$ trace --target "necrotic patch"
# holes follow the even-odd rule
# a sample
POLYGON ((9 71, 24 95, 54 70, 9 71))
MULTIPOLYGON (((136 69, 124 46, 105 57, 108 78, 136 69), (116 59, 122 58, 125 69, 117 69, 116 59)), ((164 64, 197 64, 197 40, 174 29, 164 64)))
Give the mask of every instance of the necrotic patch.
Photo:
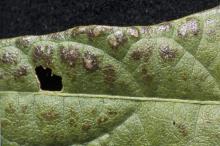
POLYGON ((52 63, 53 47, 49 45, 44 45, 46 46, 38 46, 34 47, 33 58, 35 62, 39 61, 40 59, 44 60, 47 66, 51 64, 52 63))
POLYGON ((174 50, 173 50, 168 46, 164 46, 160 47, 160 56, 165 60, 169 60, 175 58, 176 54, 174 50))
POLYGON ((152 55, 152 51, 150 45, 149 47, 143 46, 144 47, 139 47, 133 51, 130 55, 131 59, 136 60, 136 61, 141 59, 144 58, 144 61, 148 61, 148 58, 149 60, 151 53, 152 55))
POLYGON ((139 30, 135 27, 129 27, 127 30, 127 34, 130 36, 137 38, 139 37, 139 30))
POLYGON ((163 24, 162 24, 158 27, 158 31, 161 32, 168 32, 170 30, 171 26, 171 24, 167 23, 163 24))
POLYGON ((127 37, 125 35, 122 31, 119 30, 117 31, 112 34, 107 38, 108 40, 109 45, 113 48, 117 48, 125 42, 127 41, 127 37))
POLYGON ((112 65, 108 65, 104 67, 103 70, 104 78, 104 82, 108 84, 112 84, 116 79, 116 72, 113 66, 112 65))
POLYGON ((17 57, 18 53, 16 52, 7 52, 3 53, 3 54, 1 58, 2 63, 8 64, 12 64, 17 63, 17 57))
POLYGON ((178 31, 178 34, 181 36, 188 36, 190 34, 196 35, 198 33, 199 29, 198 27, 199 27, 197 20, 192 20, 194 19, 190 20, 189 20, 185 23, 181 25, 178 31))
POLYGON ((85 68, 90 71, 94 71, 94 70, 98 69, 98 64, 97 57, 95 55, 88 51, 88 53, 87 51, 84 55, 83 62, 85 68))
POLYGON ((80 57, 80 53, 79 53, 78 49, 71 47, 66 48, 62 47, 60 50, 60 55, 61 59, 63 62, 68 64, 69 66, 74 67, 78 58, 80 57))
POLYGON ((18 78, 22 76, 26 76, 28 73, 28 67, 26 65, 22 65, 24 66, 20 66, 14 73, 14 75, 17 79, 18 78))

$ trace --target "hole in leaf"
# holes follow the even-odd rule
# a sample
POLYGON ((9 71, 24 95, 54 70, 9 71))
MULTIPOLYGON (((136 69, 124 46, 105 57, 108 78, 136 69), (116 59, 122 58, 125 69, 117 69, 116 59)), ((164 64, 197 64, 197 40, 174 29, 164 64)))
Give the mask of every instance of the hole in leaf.
POLYGON ((40 87, 42 90, 57 91, 61 91, 62 87, 62 79, 61 77, 54 74, 52 74, 52 70, 49 68, 44 69, 42 66, 39 66, 35 68, 36 73, 38 78, 40 82, 40 87))

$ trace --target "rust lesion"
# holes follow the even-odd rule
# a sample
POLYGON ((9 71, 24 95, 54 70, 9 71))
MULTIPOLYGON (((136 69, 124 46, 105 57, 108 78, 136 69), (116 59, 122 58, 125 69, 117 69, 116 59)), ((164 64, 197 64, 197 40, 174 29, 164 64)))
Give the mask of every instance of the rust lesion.
POLYGON ((146 68, 142 67, 141 70, 142 77, 143 81, 145 81, 149 82, 153 80, 153 75, 149 73, 149 72, 146 68))
POLYGON ((1 117, 0 120, 0 129, 3 128, 11 127, 10 126, 12 123, 13 125, 13 122, 7 118, 5 118, 1 117))
POLYGON ((101 36, 101 35, 109 33, 112 29, 110 26, 91 26, 87 29, 87 33, 86 31, 88 37, 91 38, 93 38, 101 36))
POLYGON ((68 124, 72 127, 77 127, 77 122, 75 118, 74 117, 70 117, 67 121, 68 124))
POLYGON ((108 107, 107 114, 108 116, 112 117, 117 115, 118 113, 115 109, 109 108, 108 107))
POLYGON ((83 131, 87 131, 92 128, 92 127, 91 123, 87 122, 83 123, 81 128, 82 128, 83 131))
POLYGON ((132 53, 131 51, 130 58, 133 60, 138 61, 142 59, 144 59, 144 61, 148 61, 148 60, 150 57, 152 53, 152 51, 151 47, 137 47, 132 53))
POLYGON ((120 46, 124 44, 124 43, 128 41, 128 39, 124 32, 121 30, 117 30, 119 31, 116 31, 112 34, 108 36, 107 40, 109 45, 110 45, 111 48, 116 49, 120 46))
POLYGON ((88 35, 86 36, 90 39, 98 37, 102 35, 103 34, 110 33, 112 31, 112 27, 110 26, 95 25, 91 25, 89 26, 82 26, 73 28, 71 33, 72 37, 76 37, 78 35, 83 34, 88 35))
POLYGON ((157 32, 166 32, 170 31, 172 27, 171 23, 167 22, 166 22, 164 23, 163 23, 159 25, 157 30, 159 31, 157 32))
POLYGON ((102 116, 98 117, 96 121, 98 125, 100 125, 108 121, 110 119, 106 116, 102 116))
POLYGON ((173 121, 173 125, 176 127, 183 137, 189 136, 188 135, 188 130, 185 124, 176 122, 177 121, 173 121))
POLYGON ((60 53, 61 61, 67 63, 69 66, 74 67, 76 64, 77 60, 80 56, 79 50, 76 48, 72 47, 64 48, 66 47, 61 47, 60 49, 60 53))
POLYGON ((26 112, 27 114, 28 106, 29 105, 22 105, 21 108, 21 112, 25 114, 26 112))
POLYGON ((25 37, 20 37, 16 39, 15 43, 18 48, 22 50, 22 49, 27 48, 30 46, 31 46, 31 44, 35 41, 39 39, 39 37, 37 36, 23 36, 25 37))
POLYGON ((47 66, 49 66, 52 62, 52 56, 54 52, 52 51, 54 50, 52 46, 48 45, 43 46, 39 45, 38 45, 34 47, 33 54, 33 58, 34 62, 38 62, 40 59, 44 60, 47 66))
POLYGON ((87 27, 85 26, 76 26, 78 27, 74 27, 71 32, 71 36, 74 37, 75 37, 80 34, 86 33, 87 31, 87 27))
POLYGON ((188 76, 186 72, 184 72, 181 74, 181 78, 183 81, 187 81, 188 80, 188 76))
POLYGON ((179 27, 178 32, 177 32, 179 36, 184 37, 186 37, 192 35, 198 35, 199 31, 200 31, 199 27, 199 23, 198 20, 197 20, 193 18, 187 18, 185 23, 184 23, 179 27))
POLYGON ((83 64, 85 69, 89 71, 94 71, 98 69, 99 67, 99 65, 98 60, 96 55, 88 51, 84 54, 83 60, 83 64))
POLYGON ((51 108, 49 109, 44 111, 40 113, 39 118, 47 121, 53 121, 59 118, 61 116, 59 114, 55 109, 51 108))
POLYGON ((16 112, 16 109, 14 104, 12 103, 8 103, 5 109, 5 112, 8 113, 12 114, 16 112))
POLYGON ((143 54, 143 52, 139 50, 136 50, 131 53, 131 58, 134 60, 140 60, 142 58, 143 54))
POLYGON ((14 73, 14 76, 17 78, 24 76, 27 76, 28 74, 28 66, 26 65, 22 65, 24 66, 20 66, 14 73))
POLYGON ((163 60, 172 60, 176 58, 176 50, 172 49, 170 46, 166 45, 167 46, 161 46, 159 50, 160 51, 160 55, 163 60))
POLYGON ((139 38, 140 34, 139 30, 135 27, 133 25, 132 27, 128 27, 127 29, 127 33, 130 37, 131 36, 135 38, 139 38))
POLYGON ((116 81, 117 77, 115 69, 113 65, 107 65, 105 66, 104 66, 102 71, 104 75, 104 82, 111 85, 112 84, 116 81))
POLYGON ((18 62, 17 63, 18 59, 17 61, 18 57, 18 53, 16 52, 7 52, 7 51, 3 53, 0 59, 2 63, 7 64, 17 64, 18 62))
POLYGON ((77 126, 79 123, 78 124, 79 116, 77 112, 74 107, 69 107, 68 112, 67 116, 66 114, 67 122, 71 127, 77 127, 77 126))
POLYGON ((47 37, 52 39, 55 40, 62 40, 63 39, 64 41, 65 37, 63 33, 64 32, 59 32, 57 33, 53 33, 48 35, 47 37))

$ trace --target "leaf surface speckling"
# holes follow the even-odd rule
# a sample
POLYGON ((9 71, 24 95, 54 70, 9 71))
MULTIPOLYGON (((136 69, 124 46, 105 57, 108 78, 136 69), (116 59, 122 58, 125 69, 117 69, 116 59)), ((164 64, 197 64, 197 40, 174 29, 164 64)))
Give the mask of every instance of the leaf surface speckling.
POLYGON ((150 26, 115 27, 111 26, 100 26, 94 25, 77 27, 61 32, 38 36, 25 36, 0 40, 0 98, 1 142, 3 146, 79 146, 128 146, 186 146, 218 146, 220 142, 220 54, 220 12, 218 8, 213 9, 172 21, 150 26), (35 71, 35 67, 51 68, 53 74, 62 77, 62 83, 63 87, 61 91, 43 91, 35 71))

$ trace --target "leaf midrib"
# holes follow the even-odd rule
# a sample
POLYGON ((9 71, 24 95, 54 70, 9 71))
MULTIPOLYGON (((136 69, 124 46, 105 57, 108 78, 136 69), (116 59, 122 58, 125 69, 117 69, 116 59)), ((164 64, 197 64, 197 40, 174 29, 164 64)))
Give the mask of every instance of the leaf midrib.
POLYGON ((139 102, 143 102, 147 101, 151 102, 164 102, 181 103, 195 104, 204 105, 220 105, 220 101, 214 101, 206 100, 202 101, 198 100, 191 100, 173 99, 169 98, 153 97, 137 97, 125 96, 113 95, 95 94, 90 94, 72 93, 64 93, 56 91, 48 91, 30 92, 26 92, 8 91, 0 91, 0 98, 4 96, 4 95, 17 94, 21 94, 19 95, 26 94, 31 94, 34 96, 42 95, 45 96, 49 96, 54 97, 52 96, 67 97, 72 97, 72 98, 76 97, 91 98, 89 99, 96 98, 106 99, 123 100, 127 100, 139 102))

